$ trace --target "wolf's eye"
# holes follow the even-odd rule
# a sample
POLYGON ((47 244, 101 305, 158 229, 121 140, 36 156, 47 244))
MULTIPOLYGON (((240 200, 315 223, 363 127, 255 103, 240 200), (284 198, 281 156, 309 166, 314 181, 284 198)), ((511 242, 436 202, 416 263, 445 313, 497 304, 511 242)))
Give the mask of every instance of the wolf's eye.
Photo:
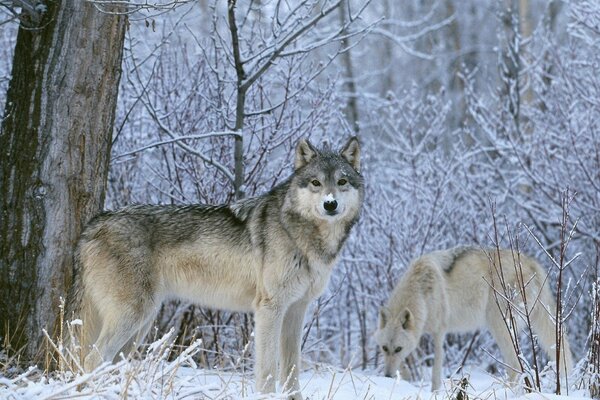
POLYGON ((402 349, 401 345, 400 347, 399 345, 397 348, 396 346, 395 353, 399 353, 402 349))
POLYGON ((382 346, 382 350, 386 353, 388 353, 389 350, 387 346, 382 346))
POLYGON ((340 179, 339 179, 337 183, 338 183, 339 186, 343 186, 347 184, 347 180, 343 178, 342 178, 340 179))
POLYGON ((311 182, 312 185, 316 187, 320 186, 321 184, 317 179, 313 179, 311 182))

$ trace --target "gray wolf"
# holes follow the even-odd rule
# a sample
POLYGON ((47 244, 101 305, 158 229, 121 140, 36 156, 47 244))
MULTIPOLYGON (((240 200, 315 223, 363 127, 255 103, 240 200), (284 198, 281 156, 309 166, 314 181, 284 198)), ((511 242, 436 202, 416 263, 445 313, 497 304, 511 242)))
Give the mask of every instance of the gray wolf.
MULTIPOLYGON (((555 325, 551 316, 555 315, 555 302, 547 283, 547 274, 535 260, 526 256, 514 254, 511 250, 489 251, 472 247, 459 247, 446 250, 432 252, 413 261, 393 291, 387 305, 381 308, 379 314, 379 326, 374 338, 383 351, 385 364, 385 376, 393 376, 398 370, 405 380, 410 376, 403 361, 417 346, 422 335, 427 332, 432 336, 434 348, 434 361, 432 373, 432 390, 440 389, 442 364, 444 357, 443 342, 447 332, 467 332, 486 327, 494 338, 507 365, 510 378, 515 382, 518 362, 508 329, 504 321, 509 300, 505 297, 502 283, 520 293, 518 279, 525 283, 525 297, 533 331, 538 337, 539 343, 551 359, 555 359, 555 325)), ((569 344, 565 335, 562 339, 563 349, 561 360, 561 370, 571 371, 572 361, 569 344)), ((524 311, 523 295, 512 301, 524 311)), ((521 320, 517 311, 514 319, 521 320)))
POLYGON ((305 312, 310 302, 323 292, 345 241, 359 217, 364 195, 363 179, 360 173, 360 149, 357 137, 352 137, 339 153, 328 150, 318 150, 306 140, 300 140, 296 146, 294 171, 291 177, 265 194, 229 205, 139 205, 102 213, 92 220, 82 234, 76 253, 76 277, 72 296, 75 307, 74 317, 83 319, 82 344, 85 370, 92 370, 104 361, 112 361, 120 351, 128 351, 132 343, 145 335, 163 302, 169 299, 184 299, 205 307, 254 313, 256 358, 255 369, 257 391, 274 392, 278 378, 283 390, 289 390, 299 399, 300 342, 305 312))

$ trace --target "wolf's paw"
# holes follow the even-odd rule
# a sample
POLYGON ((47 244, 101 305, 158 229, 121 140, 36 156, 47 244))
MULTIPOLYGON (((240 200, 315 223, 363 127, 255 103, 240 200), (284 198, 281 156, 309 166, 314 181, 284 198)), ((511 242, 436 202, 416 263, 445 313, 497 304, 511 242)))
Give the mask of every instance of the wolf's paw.
POLYGON ((295 392, 295 393, 288 395, 287 400, 303 400, 303 398, 300 392, 295 392))

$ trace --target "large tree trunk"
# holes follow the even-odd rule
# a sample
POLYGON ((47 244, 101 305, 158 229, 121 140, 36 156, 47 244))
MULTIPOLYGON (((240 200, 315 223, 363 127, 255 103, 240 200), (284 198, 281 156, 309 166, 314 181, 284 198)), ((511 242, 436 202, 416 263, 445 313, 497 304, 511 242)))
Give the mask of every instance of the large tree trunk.
POLYGON ((46 11, 36 24, 36 18, 24 19, 18 33, 10 83, 7 95, 5 115, 0 132, 0 309, 0 337, 13 351, 23 348, 26 359, 33 359, 42 347, 42 329, 46 328, 52 334, 56 330, 60 296, 64 296, 72 278, 72 256, 74 246, 83 226, 91 216, 102 209, 110 156, 111 140, 119 82, 126 18, 122 16, 99 12, 91 3, 80 0, 48 0, 46 11))

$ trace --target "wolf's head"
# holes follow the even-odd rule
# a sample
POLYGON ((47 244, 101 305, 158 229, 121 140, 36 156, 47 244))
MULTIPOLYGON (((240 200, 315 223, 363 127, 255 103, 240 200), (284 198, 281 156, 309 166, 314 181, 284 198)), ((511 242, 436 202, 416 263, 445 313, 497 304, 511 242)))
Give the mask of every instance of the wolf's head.
POLYGON ((339 153, 323 150, 318 150, 307 140, 303 139, 297 144, 295 158, 295 172, 293 182, 295 193, 295 206, 298 212, 308 219, 318 219, 330 222, 338 220, 356 217, 360 209, 363 197, 363 180, 360 174, 360 147, 357 137, 352 137, 339 153))
POLYGON ((381 307, 379 314, 379 327, 374 337, 376 342, 380 347, 384 355, 385 367, 385 376, 390 377, 394 377, 399 369, 402 361, 417 347, 420 337, 414 323, 414 318, 410 310, 405 309, 400 313, 396 315, 390 311, 387 307, 381 307))

